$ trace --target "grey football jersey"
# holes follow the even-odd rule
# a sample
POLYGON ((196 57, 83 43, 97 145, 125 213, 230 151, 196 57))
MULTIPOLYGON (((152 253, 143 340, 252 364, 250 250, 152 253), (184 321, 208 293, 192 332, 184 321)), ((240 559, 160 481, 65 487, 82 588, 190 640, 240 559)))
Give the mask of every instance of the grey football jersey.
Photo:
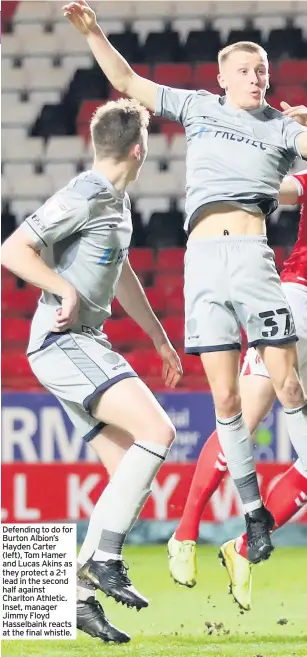
MULTIPOLYGON (((40 251, 41 256, 48 266, 73 284, 80 294, 80 307, 78 324, 72 327, 75 331, 93 329, 93 333, 99 340, 101 327, 111 311, 111 305, 123 264, 127 257, 132 233, 132 226, 129 195, 125 193, 121 194, 95 169, 80 174, 54 195, 22 224, 40 251)), ((49 293, 43 292, 33 319, 28 354, 40 348, 53 328, 55 319, 55 310, 60 307, 61 299, 49 293)))
POLYGON ((230 105, 226 98, 202 90, 198 91, 183 90, 159 85, 155 113, 179 122, 184 126, 187 140, 186 175, 186 215, 185 230, 191 228, 192 223, 209 204, 220 202, 230 203, 253 212, 262 211, 266 216, 277 207, 280 183, 289 170, 296 156, 300 155, 296 146, 296 138, 304 129, 294 120, 284 116, 278 111, 266 104, 260 109, 251 111, 239 110, 230 105))

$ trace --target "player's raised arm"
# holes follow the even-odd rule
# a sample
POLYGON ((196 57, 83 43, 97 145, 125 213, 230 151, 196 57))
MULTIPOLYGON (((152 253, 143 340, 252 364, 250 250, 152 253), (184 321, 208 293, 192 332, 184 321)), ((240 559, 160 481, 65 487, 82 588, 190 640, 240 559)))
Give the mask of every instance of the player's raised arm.
POLYGON ((299 183, 295 178, 291 176, 286 176, 288 177, 284 178, 281 184, 279 202, 284 205, 295 205, 298 203, 300 195, 299 183))
POLYGON ((293 140, 295 147, 296 154, 305 159, 307 159, 307 107, 302 105, 293 107, 283 100, 281 106, 283 110, 283 115, 289 119, 289 122, 285 130, 286 138, 290 137, 289 141, 293 140), (299 123, 302 128, 298 130, 298 125, 295 129, 295 123, 299 123))
POLYGON ((95 13, 84 0, 79 0, 79 2, 71 2, 63 7, 64 14, 76 29, 86 37, 93 54, 99 65, 114 88, 123 93, 138 100, 150 110, 154 111, 156 106, 156 101, 158 86, 157 84, 136 74, 125 59, 121 55, 111 44, 97 23, 95 13))
POLYGON ((126 260, 123 267, 116 291, 116 296, 122 306, 129 316, 149 335, 162 359, 163 363, 163 377, 167 386, 172 387, 176 386, 182 374, 182 370, 179 357, 170 342, 161 324, 152 309, 140 282, 132 268, 128 260, 126 260))

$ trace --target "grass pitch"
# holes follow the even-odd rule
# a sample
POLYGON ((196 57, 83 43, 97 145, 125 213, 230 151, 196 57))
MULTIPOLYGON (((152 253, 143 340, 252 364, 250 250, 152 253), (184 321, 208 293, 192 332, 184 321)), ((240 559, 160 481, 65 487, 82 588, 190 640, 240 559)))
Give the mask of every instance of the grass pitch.
POLYGON ((130 565, 130 574, 135 586, 151 600, 149 608, 138 613, 115 604, 112 600, 101 600, 110 618, 117 626, 132 634, 132 642, 126 646, 106 645, 79 632, 77 641, 2 641, 2 657, 105 657, 212 657, 307 657, 307 577, 306 572, 307 548, 278 548, 268 562, 254 568, 253 585, 253 610, 242 614, 227 593, 228 580, 225 569, 220 566, 217 557, 217 548, 199 546, 198 551, 198 585, 190 590, 175 585, 168 574, 166 550, 165 546, 151 547, 126 547, 125 558, 130 565))

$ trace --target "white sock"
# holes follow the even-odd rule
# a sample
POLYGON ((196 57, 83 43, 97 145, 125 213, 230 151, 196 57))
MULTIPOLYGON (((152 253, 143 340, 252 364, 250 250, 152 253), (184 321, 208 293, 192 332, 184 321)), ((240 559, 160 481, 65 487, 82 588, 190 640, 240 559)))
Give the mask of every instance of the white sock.
POLYGON ((298 458, 294 464, 294 468, 298 470, 297 471, 304 477, 307 478, 307 470, 304 468, 300 458, 298 458))
POLYGON ((84 582, 79 578, 77 578, 77 601, 86 601, 90 598, 94 598, 95 600, 95 587, 89 583, 88 583, 84 581, 84 582))
POLYGON ((91 515, 87 534, 78 556, 78 562, 85 563, 92 555, 95 560, 100 560, 100 555, 104 561, 121 558, 123 544, 127 534, 134 524, 141 510, 151 491, 151 484, 160 467, 168 454, 169 448, 157 443, 150 443, 146 441, 138 441, 129 448, 119 465, 114 475, 100 497, 91 515))
POLYGON ((241 412, 230 418, 216 418, 217 422, 217 429, 219 441, 224 453, 229 471, 233 479, 242 501, 243 507, 246 514, 262 506, 262 502, 255 470, 255 466, 253 452, 253 445, 250 433, 245 423, 241 412))
POLYGON ((287 426, 291 442, 300 460, 302 468, 306 473, 307 469, 307 402, 305 404, 297 408, 288 409, 284 408, 287 426))

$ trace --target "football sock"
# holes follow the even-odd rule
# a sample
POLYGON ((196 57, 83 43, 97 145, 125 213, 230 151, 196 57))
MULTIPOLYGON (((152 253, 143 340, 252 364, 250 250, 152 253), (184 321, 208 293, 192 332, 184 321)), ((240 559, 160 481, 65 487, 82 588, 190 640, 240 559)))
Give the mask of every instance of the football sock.
POLYGON ((217 418, 217 429, 219 441, 226 459, 229 471, 233 479, 242 501, 245 513, 250 512, 262 506, 262 502, 257 479, 253 454, 253 442, 249 431, 243 419, 242 412, 231 418, 217 418))
POLYGON ((170 449, 160 444, 143 441, 138 441, 129 448, 120 463, 115 473, 100 497, 92 513, 87 534, 79 554, 78 563, 85 563, 91 556, 95 560, 100 560, 121 559, 122 547, 127 534, 134 524, 142 508, 150 493, 151 484, 170 449))
MULTIPOLYGON (((274 530, 282 526, 291 518, 295 515, 298 510, 306 504, 307 500, 307 474, 304 470, 299 458, 295 464, 290 467, 280 478, 270 492, 265 503, 266 508, 271 512, 275 520, 274 530)), ((247 538, 245 533, 236 540, 236 549, 239 554, 247 559, 247 538)))
POLYGON ((80 601, 86 601, 93 597, 95 598, 95 588, 90 582, 84 581, 77 577, 77 600, 80 601))
POLYGON ((287 426, 290 439, 298 457, 300 458, 303 468, 307 473, 307 402, 303 405, 295 409, 288 409, 284 408, 287 426))
POLYGON ((212 495, 217 489, 227 471, 226 459, 223 454, 219 443, 217 431, 214 431, 205 443, 199 456, 187 499, 182 517, 175 533, 175 538, 180 541, 189 540, 196 541, 198 537, 200 523, 202 514, 205 507, 212 495))

